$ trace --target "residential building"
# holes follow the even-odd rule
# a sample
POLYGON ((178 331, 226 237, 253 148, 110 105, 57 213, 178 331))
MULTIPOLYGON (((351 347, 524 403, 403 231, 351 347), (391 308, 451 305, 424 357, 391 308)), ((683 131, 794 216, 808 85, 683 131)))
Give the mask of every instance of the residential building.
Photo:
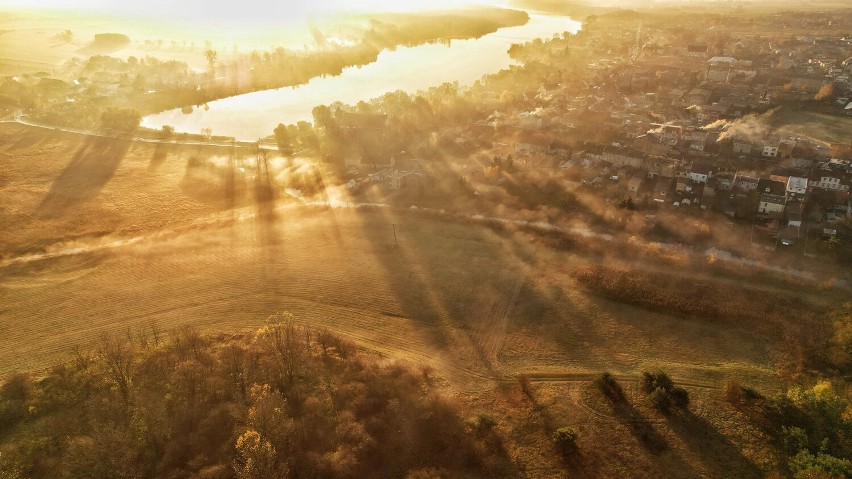
POLYGON ((769 194, 761 194, 758 210, 759 213, 772 217, 780 218, 784 211, 786 201, 784 196, 769 194))
POLYGON ((768 179, 762 178, 758 180, 757 191, 761 194, 768 194, 785 197, 786 195, 786 184, 779 181, 768 179))
POLYGON ((786 190, 787 196, 791 198, 802 198, 806 195, 808 188, 808 179, 802 177, 792 176, 787 180, 786 190))
POLYGON ((689 179, 697 183, 706 184, 708 180, 712 175, 712 171, 709 165, 695 165, 691 170, 689 174, 689 179))
POLYGON ((793 226, 799 228, 801 227, 802 223, 803 204, 798 201, 794 201, 787 203, 786 207, 787 213, 787 226, 793 226))
POLYGON ((849 191, 850 187, 848 182, 844 182, 844 175, 840 173, 823 170, 817 170, 811 177, 809 184, 816 188, 835 191, 849 191))
POLYGON ((643 177, 640 175, 636 175, 631 178, 628 182, 628 191, 634 194, 638 193, 642 185, 643 181, 643 177))
POLYGON ((716 180, 717 184, 716 185, 718 190, 723 191, 732 191, 734 187, 736 176, 735 174, 726 172, 724 173, 718 173, 713 176, 716 180))
POLYGON ((672 178, 666 177, 659 177, 656 182, 654 187, 653 196, 653 201, 661 203, 665 202, 668 198, 668 194, 672 188, 672 184, 673 182, 672 178))
POLYGON ((735 182, 738 193, 743 194, 747 194, 753 191, 757 190, 759 180, 750 176, 738 175, 735 182))
POLYGON ((754 146, 751 142, 744 140, 737 139, 733 141, 733 151, 735 154, 746 155, 751 155, 753 150, 754 146))
POLYGON ((762 151, 761 156, 766 157, 777 157, 778 153, 778 146, 771 146, 767 145, 765 146, 764 146, 762 151))
POLYGON ((690 44, 687 48, 687 55, 691 57, 695 57, 702 58, 707 57, 709 48, 707 44, 690 44))

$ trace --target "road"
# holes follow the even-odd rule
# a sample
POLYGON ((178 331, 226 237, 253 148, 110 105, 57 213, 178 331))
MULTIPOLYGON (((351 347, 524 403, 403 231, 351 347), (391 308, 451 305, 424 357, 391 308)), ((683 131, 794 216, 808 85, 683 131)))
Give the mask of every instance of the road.
MULTIPOLYGON (((129 138, 136 142, 154 144, 161 144, 222 147, 259 148, 268 151, 278 151, 276 146, 255 142, 239 141, 212 141, 165 139, 137 137, 129 138)), ((102 138, 122 138, 121 136, 92 130, 81 129, 57 126, 36 122, 16 113, 14 120, 0 120, 0 124, 18 124, 48 130, 102 138)), ((305 150, 295 153, 297 155, 305 150)))

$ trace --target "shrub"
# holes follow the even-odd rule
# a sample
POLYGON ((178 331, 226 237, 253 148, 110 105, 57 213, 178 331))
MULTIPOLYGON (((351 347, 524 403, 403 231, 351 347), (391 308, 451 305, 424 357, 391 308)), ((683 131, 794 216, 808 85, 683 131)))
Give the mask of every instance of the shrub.
POLYGON ((405 477, 405 479, 442 479, 448 476, 447 475, 446 471, 434 468, 424 468, 420 469, 409 471, 405 477))
POLYGON ((743 386, 738 380, 733 380, 725 382, 723 389, 723 398, 729 403, 736 406, 742 405, 746 402, 755 400, 764 399, 764 396, 754 388, 749 386, 743 386))
POLYGON ((29 375, 17 373, 11 376, 0 388, 0 431, 12 427, 25 418, 27 411, 27 405, 31 401, 33 393, 33 385, 31 377, 29 375))
POLYGON ((670 411, 672 405, 672 401, 667 392, 661 388, 657 388, 651 393, 650 393, 648 397, 653 407, 661 412, 666 413, 670 411))
POLYGON ((625 399, 623 391, 621 387, 612 374, 608 372, 604 372, 597 376, 593 381, 595 385, 601 392, 604 396, 608 398, 611 402, 616 403, 624 402, 625 399))
POLYGON ((742 393, 745 398, 750 400, 763 399, 763 395, 758 391, 754 388, 749 386, 742 387, 742 393))
POLYGON ((656 371, 654 372, 643 372, 642 385, 643 391, 649 394, 657 389, 661 389, 665 392, 670 391, 674 385, 672 380, 667 373, 660 371, 656 371))
POLYGON ((116 33, 102 33, 94 35, 94 41, 93 45, 99 47, 112 47, 123 46, 128 44, 132 41, 127 35, 116 33))
POLYGON ((0 478, 5 479, 23 479, 24 476, 22 468, 19 465, 5 457, 0 452, 0 478))
POLYGON ((492 416, 484 413, 480 413, 471 418, 467 421, 467 425, 476 436, 481 437, 489 433, 496 426, 497 422, 492 416))
POLYGON ((652 392, 656 389, 654 377, 652 373, 646 371, 642 373, 642 389, 646 394, 650 394, 652 392))
POLYGON ((784 448, 788 455, 792 456, 803 449, 806 449, 808 445, 808 440, 807 433, 803 428, 792 426, 782 426, 782 435, 784 448))
POLYGON ((847 459, 838 458, 827 454, 821 453, 814 455, 807 450, 803 449, 788 461, 789 466, 791 471, 796 479, 804 479, 825 477, 838 478, 848 477, 852 476, 852 462, 847 459))
POLYGON ((743 402, 743 390, 742 386, 740 382, 736 380, 732 380, 725 382, 723 388, 723 396, 725 400, 729 403, 733 405, 738 405, 743 402))
POLYGON ((109 107, 101 114, 101 119, 104 129, 125 133, 129 133, 137 129, 143 116, 136 110, 132 108, 123 108, 109 107))
POLYGON ((559 448, 563 455, 568 455, 576 452, 577 446, 576 442, 578 434, 573 428, 567 427, 561 427, 554 432, 552 437, 553 441, 559 448))
POLYGON ((529 376, 525 375, 520 375, 517 379, 522 392, 524 393, 524 395, 531 398, 532 394, 531 384, 529 376))
POLYGON ((683 409, 687 408, 689 404, 689 395, 686 389, 682 387, 678 386, 672 388, 668 393, 670 397, 672 405, 678 408, 683 409))
POLYGON ((701 318, 707 320, 733 323, 740 327, 746 327, 766 333, 777 339, 782 339, 786 330, 800 331, 799 325, 821 320, 825 312, 823 307, 804 301, 792 295, 760 292, 746 287, 726 285, 711 281, 684 281, 682 276, 675 274, 655 273, 601 266, 584 266, 575 271, 574 276, 582 286, 597 295, 636 306, 674 316, 701 318), (726 301, 718 301, 723 296, 726 301))

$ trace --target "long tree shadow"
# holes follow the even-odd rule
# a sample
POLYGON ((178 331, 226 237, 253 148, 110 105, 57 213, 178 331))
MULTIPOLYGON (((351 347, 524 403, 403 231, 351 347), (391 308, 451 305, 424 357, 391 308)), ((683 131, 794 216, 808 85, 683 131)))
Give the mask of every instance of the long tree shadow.
POLYGON ((90 138, 75 154, 71 161, 54 181, 49 192, 39 205, 36 211, 43 215, 61 214, 69 208, 93 199, 113 177, 132 142, 128 140, 105 138, 90 138))
POLYGON ((244 175, 240 171, 239 165, 244 163, 242 158, 238 159, 232 156, 226 159, 219 157, 208 157, 198 153, 188 157, 186 161, 186 170, 180 185, 181 190, 188 196, 223 211, 231 211, 236 208, 250 205, 253 200, 250 194, 251 186, 244 175))
POLYGON ((174 145, 165 143, 157 143, 153 154, 148 167, 148 172, 155 172, 163 165, 172 149, 174 145))
POLYGON ((625 399, 613 405, 616 419, 623 425, 628 428, 630 432, 647 451, 653 454, 658 455, 667 450, 669 446, 664 437, 655 429, 654 424, 645 418, 640 411, 635 408, 629 401, 625 399))
POLYGON ((45 140, 46 136, 43 130, 39 128, 34 128, 26 127, 26 132, 19 136, 15 142, 10 145, 9 151, 14 151, 28 148, 36 145, 45 140))
POLYGON ((731 443, 729 439, 719 432, 717 428, 702 418, 688 410, 680 414, 672 416, 669 421, 671 428, 694 453, 701 458, 703 464, 709 470, 712 477, 760 478, 764 476, 755 464, 743 455, 741 450, 731 443))
POLYGON ((435 292, 425 281, 423 272, 424 266, 421 262, 422 258, 413 251, 399 244, 397 239, 403 230, 392 215, 378 209, 369 209, 363 213, 358 212, 362 217, 362 232, 370 245, 372 254, 383 270, 389 286, 394 290, 394 296, 399 302, 403 315, 423 325, 434 345, 441 349, 445 348, 450 342, 441 324, 444 317, 440 309, 441 305, 434 296, 435 292))
MULTIPOLYGON (((555 405, 555 401, 549 404, 541 402, 531 382, 525 377, 520 377, 519 385, 524 396, 529 400, 531 408, 525 424, 539 428, 549 440, 559 427, 559 420, 551 413, 550 408, 555 405)), ((587 456, 581 445, 572 452, 565 452, 561 454, 563 463, 567 469, 571 471, 571 477, 591 478, 600 477, 600 470, 597 464, 587 456)), ((553 449, 554 454, 559 454, 558 449, 554 444, 553 449)))
POLYGON ((598 390, 607 401, 614 419, 625 427, 646 452, 655 457, 651 460, 658 466, 663 468, 666 472, 666 477, 684 477, 689 478, 700 477, 700 473, 683 457, 670 447, 666 439, 668 432, 661 434, 658 429, 658 421, 650 420, 630 402, 630 399, 618 383, 605 384, 597 384, 598 390))
POLYGON ((524 279, 533 263, 535 254, 528 245, 518 245, 513 231, 485 228, 478 224, 444 218, 432 219, 429 214, 403 213, 398 215, 386 209, 379 208, 363 213, 364 218, 370 217, 372 221, 364 222, 363 232, 399 301, 404 315, 413 319, 423 326, 436 349, 443 350, 454 348, 474 361, 474 367, 492 377, 501 376, 498 358, 505 332, 515 321, 517 303, 539 299, 524 279), (482 275, 482 269, 487 269, 490 273, 482 275))
POLYGON ((254 186, 255 227, 260 257, 259 266, 259 286, 265 294, 275 295, 277 288, 277 269, 282 262, 286 262, 283 237, 284 218, 276 211, 276 187, 267 170, 265 175, 259 161, 254 186))

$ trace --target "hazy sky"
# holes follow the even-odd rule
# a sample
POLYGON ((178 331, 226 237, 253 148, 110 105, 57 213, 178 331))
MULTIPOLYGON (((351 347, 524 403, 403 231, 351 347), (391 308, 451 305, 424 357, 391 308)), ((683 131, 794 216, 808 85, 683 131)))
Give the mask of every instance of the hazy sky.
POLYGON ((257 19, 291 17, 300 18, 332 12, 349 11, 393 11, 460 6, 478 3, 505 3, 500 1, 470 0, 360 0, 312 0, 295 2, 291 1, 249 0, 145 0, 141 2, 122 0, 0 0, 0 7, 52 8, 102 10, 118 13, 129 13, 137 15, 154 15, 162 13, 167 15, 213 19, 257 19))

